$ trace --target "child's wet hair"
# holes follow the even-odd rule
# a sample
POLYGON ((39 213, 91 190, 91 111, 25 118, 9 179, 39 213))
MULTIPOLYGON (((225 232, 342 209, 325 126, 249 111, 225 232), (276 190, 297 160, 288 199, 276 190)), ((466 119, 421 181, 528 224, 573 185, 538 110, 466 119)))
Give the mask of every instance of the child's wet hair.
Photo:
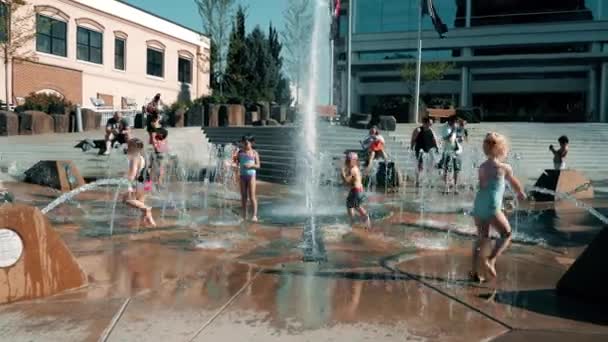
POLYGON ((144 145, 143 141, 137 138, 132 138, 127 142, 128 147, 132 147, 139 150, 143 150, 144 146, 144 145))
POLYGON ((563 135, 558 138, 558 142, 561 144, 569 144, 569 140, 567 136, 563 135))
POLYGON ((255 139, 253 135, 244 135, 243 137, 242 135, 241 142, 243 143, 248 142, 252 144, 255 143, 255 139))
POLYGON ((159 140, 164 140, 167 138, 168 134, 168 130, 164 128, 158 128, 155 130, 156 136, 158 139, 159 140))
POLYGON ((504 136, 498 133, 494 132, 488 132, 483 142, 483 150, 486 156, 501 159, 506 158, 509 148, 507 140, 504 136))

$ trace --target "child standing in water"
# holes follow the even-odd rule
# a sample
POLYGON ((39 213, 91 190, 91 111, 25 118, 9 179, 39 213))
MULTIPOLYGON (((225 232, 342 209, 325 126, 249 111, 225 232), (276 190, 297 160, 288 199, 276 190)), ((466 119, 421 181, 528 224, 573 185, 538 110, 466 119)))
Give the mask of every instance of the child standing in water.
POLYGON ((511 227, 502 210, 502 205, 505 188, 505 180, 509 182, 516 193, 519 200, 524 200, 526 196, 519 181, 514 176, 511 166, 503 162, 508 152, 508 146, 505 137, 492 131, 486 135, 483 144, 483 150, 488 159, 479 166, 479 189, 475 197, 473 215, 478 233, 478 239, 473 246, 473 268, 470 274, 471 279, 480 282, 486 280, 479 272, 479 260, 481 251, 488 251, 491 244, 490 231, 490 225, 501 235, 488 257, 483 256, 482 264, 491 277, 496 277, 496 271, 495 266, 497 258, 507 249, 511 241, 511 227))
POLYGON ((149 226, 155 227, 156 224, 152 216, 152 208, 145 205, 146 192, 151 191, 151 183, 148 176, 149 174, 145 159, 142 154, 144 146, 143 142, 140 139, 135 138, 128 140, 127 147, 127 151, 129 166, 126 177, 131 183, 124 199, 126 204, 134 208, 141 210, 144 216, 144 223, 149 226))
POLYGON ((360 169, 358 163, 358 155, 353 152, 347 154, 344 167, 342 168, 341 173, 343 179, 350 187, 350 191, 346 200, 346 204, 351 224, 351 227, 354 223, 354 211, 357 210, 361 218, 365 220, 366 228, 371 230, 371 220, 366 210, 362 205, 365 199, 363 191, 362 178, 360 169))
POLYGON ((569 142, 568 136, 563 136, 559 137, 558 141, 560 145, 560 147, 557 151, 552 144, 549 147, 550 151, 552 152, 554 156, 553 160, 554 164, 554 170, 562 170, 566 168, 565 160, 568 153, 569 147, 568 148, 569 142))
POLYGON ((243 136, 241 142, 242 146, 236 155, 240 173, 240 187, 241 193, 242 215, 243 219, 247 220, 247 206, 248 198, 251 202, 253 211, 252 219, 253 223, 258 221, 257 215, 258 205, 257 207, 256 188, 256 170, 260 168, 260 161, 258 153, 253 148, 254 138, 251 136, 243 136))
POLYGON ((169 151, 168 140, 168 131, 163 128, 157 128, 154 132, 152 144, 153 146, 153 152, 150 157, 151 163, 151 169, 153 177, 154 182, 158 185, 162 185, 164 180, 164 170, 166 162, 167 155, 169 151))

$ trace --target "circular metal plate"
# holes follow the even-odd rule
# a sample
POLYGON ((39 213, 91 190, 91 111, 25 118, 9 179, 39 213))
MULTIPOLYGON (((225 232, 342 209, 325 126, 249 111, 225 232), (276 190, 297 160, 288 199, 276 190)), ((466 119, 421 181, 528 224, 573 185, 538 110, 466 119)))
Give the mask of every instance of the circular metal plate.
POLYGON ((23 252, 23 242, 21 238, 17 233, 12 230, 4 228, 0 228, 0 268, 6 268, 14 265, 20 259, 23 252))

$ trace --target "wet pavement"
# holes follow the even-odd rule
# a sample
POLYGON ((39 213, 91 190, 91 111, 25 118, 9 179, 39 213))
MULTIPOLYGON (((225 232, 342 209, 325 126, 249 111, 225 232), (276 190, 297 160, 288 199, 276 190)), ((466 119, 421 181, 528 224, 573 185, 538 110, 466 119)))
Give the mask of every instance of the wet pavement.
MULTIPOLYGON (((481 285, 467 281, 474 227, 464 211, 412 210, 415 194, 377 196, 371 200, 382 204, 382 211, 372 231, 348 227, 341 212, 323 221, 315 247, 327 262, 303 263, 307 248, 302 245, 305 230, 301 221, 290 225, 278 224, 278 218, 263 217, 260 224, 238 223, 238 203, 224 195, 208 198, 208 207, 202 205, 200 185, 190 184, 174 195, 172 204, 161 209, 167 200, 158 195, 152 196, 159 228, 153 229, 141 228, 138 216, 119 203, 112 205, 113 192, 101 189, 81 196, 49 213, 49 219, 80 265, 88 280, 88 286, 44 298, 0 305, 0 340, 21 341, 382 341, 608 341, 608 311, 601 307, 557 296, 554 289, 557 282, 602 226, 578 207, 526 204, 511 213, 510 218, 520 237, 497 263, 498 279, 481 285), (553 210, 559 217, 543 218, 541 213, 553 210), (556 236, 546 233, 532 234, 532 229, 551 230, 556 236), (109 214, 113 209, 117 218, 112 224, 109 214)), ((37 186, 10 183, 4 185, 14 192, 19 202, 42 207, 59 194, 37 186)), ((261 184, 259 188, 261 202, 276 203, 292 195, 285 186, 261 184)), ((608 206, 602 199, 588 202, 600 211, 608 206)))

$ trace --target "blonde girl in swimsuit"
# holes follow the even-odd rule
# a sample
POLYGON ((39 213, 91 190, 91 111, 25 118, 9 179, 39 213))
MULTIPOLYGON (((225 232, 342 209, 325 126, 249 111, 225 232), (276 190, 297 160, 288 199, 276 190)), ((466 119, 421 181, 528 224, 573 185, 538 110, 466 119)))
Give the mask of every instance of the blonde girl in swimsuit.
POLYGON ((152 216, 152 207, 146 206, 145 202, 146 192, 151 191, 151 183, 147 176, 149 174, 145 159, 142 154, 144 146, 143 141, 134 137, 128 141, 127 153, 129 162, 129 168, 126 177, 130 182, 129 188, 124 200, 126 204, 134 208, 141 210, 144 216, 144 224, 155 228, 156 224, 152 216))
POLYGON ((257 214, 258 208, 256 193, 256 170, 260 168, 260 159, 258 153, 253 148, 253 144, 256 140, 251 136, 243 136, 241 141, 242 147, 236 155, 236 161, 239 165, 242 212, 242 217, 245 221, 247 218, 247 206, 248 200, 251 201, 253 211, 251 221, 256 223, 258 220, 257 214))
POLYGON ((488 257, 483 256, 483 267, 491 277, 496 277, 495 261, 508 247, 511 241, 511 227, 502 210, 502 205, 505 188, 505 180, 509 182, 516 193, 519 200, 524 200, 526 196, 520 183, 514 176, 511 166, 503 162, 508 152, 508 145, 505 137, 492 131, 486 135, 483 144, 483 150, 488 159, 480 165, 478 174, 479 180, 479 189, 475 197, 473 215, 478 233, 478 239, 473 246, 473 268, 470 274, 471 279, 480 282, 485 280, 479 271, 479 259, 482 250, 487 251, 491 245, 490 232, 491 226, 501 235, 488 257))

